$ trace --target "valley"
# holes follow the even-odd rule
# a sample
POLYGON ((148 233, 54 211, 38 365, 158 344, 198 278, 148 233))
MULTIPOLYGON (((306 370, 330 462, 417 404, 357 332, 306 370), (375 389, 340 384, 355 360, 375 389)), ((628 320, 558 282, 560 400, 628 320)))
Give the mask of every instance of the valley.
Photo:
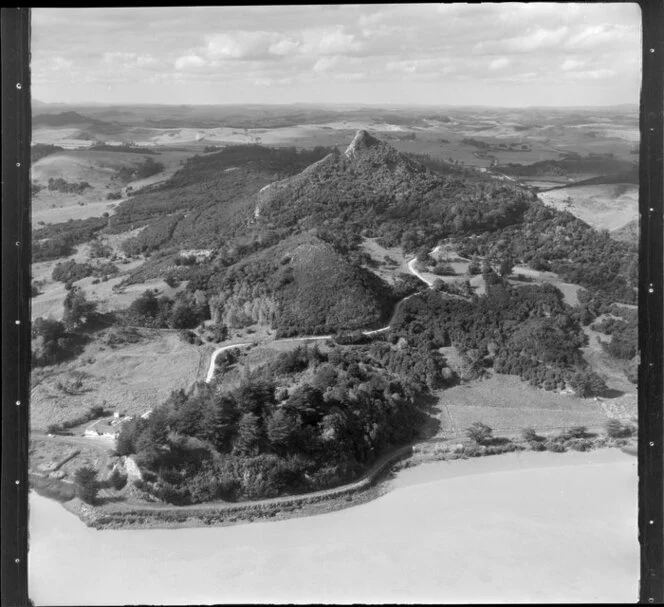
POLYGON ((630 370, 636 359, 628 305, 635 304, 636 241, 625 229, 637 216, 634 154, 638 114, 630 109, 571 110, 464 108, 356 108, 124 107, 35 105, 32 172, 33 276, 32 473, 43 487, 58 482, 71 493, 77 470, 89 464, 96 470, 96 512, 156 504, 156 509, 302 495, 348 486, 392 454, 429 440, 439 444, 433 460, 531 450, 561 451, 625 445, 636 426, 636 390, 630 370), (469 429, 479 424, 499 436, 477 439, 469 429), (621 431, 605 430, 614 419, 621 431))

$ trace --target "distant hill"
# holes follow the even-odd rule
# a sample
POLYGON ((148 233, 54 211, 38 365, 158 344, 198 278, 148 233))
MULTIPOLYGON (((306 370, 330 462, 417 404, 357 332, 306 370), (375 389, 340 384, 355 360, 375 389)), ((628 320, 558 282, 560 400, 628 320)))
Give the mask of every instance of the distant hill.
POLYGON ((573 185, 590 185, 598 183, 615 183, 619 182, 638 183, 638 170, 633 163, 621 160, 605 155, 595 155, 583 156, 571 154, 565 158, 558 160, 547 160, 525 165, 512 163, 500 167, 501 172, 510 175, 522 177, 570 176, 574 175, 593 174, 599 175, 595 178, 604 181, 595 181, 587 180, 573 185), (605 181, 608 179, 617 179, 617 181, 605 181))
POLYGON ((34 117, 32 121, 33 126, 54 126, 52 127, 88 124, 96 121, 83 115, 73 111, 68 111, 56 114, 43 114, 34 117))

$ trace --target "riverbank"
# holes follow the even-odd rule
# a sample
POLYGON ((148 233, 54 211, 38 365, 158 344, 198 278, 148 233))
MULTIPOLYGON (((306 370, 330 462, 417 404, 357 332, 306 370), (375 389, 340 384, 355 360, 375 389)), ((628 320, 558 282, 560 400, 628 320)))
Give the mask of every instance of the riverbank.
MULTIPOLYGON (((473 446, 433 440, 399 448, 383 456, 358 480, 338 487, 305 494, 237 503, 213 502, 184 506, 174 506, 162 503, 136 503, 118 501, 96 506, 89 505, 76 498, 63 504, 66 509, 80 518, 86 525, 98 529, 133 529, 226 526, 257 521, 273 521, 324 514, 369 502, 385 494, 390 489, 389 475, 405 469, 436 461, 452 462, 489 459, 496 460, 494 470, 500 470, 511 461, 506 455, 521 455, 516 461, 530 461, 530 455, 541 454, 535 462, 560 462, 561 453, 527 451, 523 445, 510 443, 509 452, 489 454, 485 447, 480 450, 473 446)), ((458 469, 469 469, 467 465, 458 469)), ((606 447, 603 442, 597 446, 606 447)))
POLYGON ((37 605, 70 604, 106 605, 110 604, 351 603, 634 602, 638 594, 637 459, 616 449, 600 449, 587 452, 523 452, 451 462, 441 461, 405 469, 384 484, 389 491, 368 503, 318 516, 221 528, 126 530, 113 533, 91 529, 54 502, 30 493, 30 596, 37 605))

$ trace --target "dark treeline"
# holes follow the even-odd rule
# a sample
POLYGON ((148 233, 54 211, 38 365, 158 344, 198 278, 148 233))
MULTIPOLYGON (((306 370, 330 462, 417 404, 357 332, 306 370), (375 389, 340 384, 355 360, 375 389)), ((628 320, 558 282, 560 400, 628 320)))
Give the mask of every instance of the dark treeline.
POLYGON ((126 183, 132 181, 146 178, 163 171, 165 166, 160 162, 157 162, 148 156, 144 158, 143 162, 130 166, 123 166, 116 171, 116 176, 121 182, 126 183))
POLYGON ((82 263, 78 263, 71 259, 70 261, 58 263, 53 270, 51 275, 52 279, 66 284, 74 282, 90 276, 95 276, 101 278, 107 278, 118 273, 119 269, 116 265, 110 262, 104 262, 96 264, 82 263))
POLYGON ((610 175, 629 172, 633 169, 634 163, 628 162, 615 158, 611 155, 594 155, 582 156, 578 154, 567 154, 565 158, 558 160, 547 160, 525 165, 512 163, 501 166, 500 170, 504 173, 517 176, 530 177, 553 175, 557 176, 573 174, 586 174, 591 173, 606 175, 610 175))
POLYGON ((148 289, 131 303, 127 310, 118 314, 120 321, 130 325, 152 328, 190 329, 195 327, 205 320, 209 318, 209 308, 205 299, 198 298, 190 292, 184 291, 177 293, 174 298, 163 295, 159 296, 153 291, 148 289))
POLYGON ((31 161, 33 164, 45 157, 52 154, 63 151, 65 150, 61 147, 56 145, 46 144, 38 144, 31 145, 31 161))

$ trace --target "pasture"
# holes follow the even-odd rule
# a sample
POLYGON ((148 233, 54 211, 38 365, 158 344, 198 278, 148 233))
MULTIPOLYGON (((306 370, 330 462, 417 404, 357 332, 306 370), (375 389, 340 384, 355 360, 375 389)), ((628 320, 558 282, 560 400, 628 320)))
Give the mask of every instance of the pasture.
POLYGON ((441 424, 441 432, 443 436, 457 435, 462 436, 466 428, 476 421, 484 423, 493 428, 496 435, 519 435, 522 428, 531 427, 542 432, 582 425, 592 428, 601 429, 608 418, 599 402, 592 399, 582 399, 570 394, 561 394, 537 389, 522 381, 517 376, 493 374, 487 378, 456 386, 436 393, 437 401, 435 406, 438 410, 436 416, 441 424))
POLYGON ((141 338, 138 343, 123 344, 113 347, 106 342, 105 333, 96 335, 95 340, 87 345, 83 353, 75 360, 55 366, 51 375, 46 375, 39 384, 39 373, 33 374, 33 384, 30 422, 33 429, 45 430, 47 426, 79 418, 93 406, 100 405, 108 409, 130 415, 141 414, 163 402, 173 390, 187 389, 198 379, 203 377, 205 362, 202 349, 184 342, 175 331, 140 330, 141 338), (66 388, 71 379, 81 379, 81 386, 73 390, 66 388))

